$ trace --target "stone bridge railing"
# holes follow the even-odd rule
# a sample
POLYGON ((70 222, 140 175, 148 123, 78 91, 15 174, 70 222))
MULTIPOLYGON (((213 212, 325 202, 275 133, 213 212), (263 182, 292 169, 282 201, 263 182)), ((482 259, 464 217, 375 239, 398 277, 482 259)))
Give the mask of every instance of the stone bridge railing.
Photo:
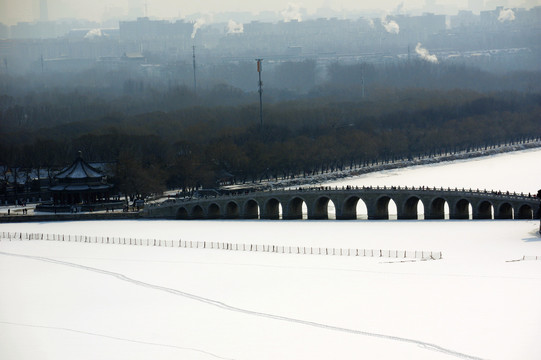
POLYGON ((150 204, 145 207, 144 216, 150 218, 197 219, 328 219, 330 210, 334 204, 335 219, 358 219, 358 203, 364 203, 368 219, 389 219, 388 206, 392 199, 396 206, 398 219, 445 219, 447 212, 450 219, 531 219, 537 216, 539 201, 535 196, 495 191, 421 187, 327 187, 308 187, 236 194, 212 197, 173 199, 157 204, 150 204), (419 202, 424 206, 424 216, 418 216, 418 206, 419 202), (303 215, 303 203, 306 209, 303 215))

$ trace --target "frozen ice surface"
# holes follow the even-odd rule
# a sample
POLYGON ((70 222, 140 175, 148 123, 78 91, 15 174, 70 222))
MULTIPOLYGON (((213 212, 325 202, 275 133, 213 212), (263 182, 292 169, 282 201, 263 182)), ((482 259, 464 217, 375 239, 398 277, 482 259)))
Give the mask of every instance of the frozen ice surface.
POLYGON ((346 185, 361 186, 385 186, 425 186, 434 187, 496 190, 536 194, 541 187, 541 149, 527 150, 500 154, 488 157, 481 157, 451 162, 445 162, 428 165, 415 166, 407 168, 388 170, 329 182, 325 185, 338 186, 346 185))
MULTIPOLYGON (((357 359, 362 358, 385 359, 541 359, 541 260, 508 262, 529 255, 541 255, 541 239, 537 233, 539 221, 179 221, 143 220, 139 221, 103 221, 0 224, 0 231, 75 234, 175 240, 213 241, 323 247, 442 251, 443 260, 396 262, 388 258, 343 257, 240 252, 230 251, 44 241, 0 241, 0 359, 357 359)), ((499 155, 502 166, 483 164, 493 158, 472 160, 484 179, 500 178, 503 182, 494 188, 536 192, 535 182, 524 185, 531 178, 541 178, 532 156, 537 151, 499 155)), ((466 163, 429 166, 445 173, 450 186, 469 177, 468 170, 447 170, 466 163)), ((426 171, 415 181, 414 170, 404 169, 403 175, 395 172, 392 185, 405 184, 401 176, 411 176, 412 185, 424 185, 429 179, 426 171)), ((483 185, 480 174, 472 174, 471 180, 483 185)), ((385 179, 376 173, 373 179, 385 179)))

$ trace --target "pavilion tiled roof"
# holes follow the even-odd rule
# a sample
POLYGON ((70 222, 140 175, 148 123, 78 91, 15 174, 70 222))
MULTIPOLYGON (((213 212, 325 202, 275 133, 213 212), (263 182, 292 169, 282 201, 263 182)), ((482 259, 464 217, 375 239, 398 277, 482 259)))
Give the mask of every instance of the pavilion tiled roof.
POLYGON ((60 181, 70 181, 99 180, 105 175, 84 161, 79 151, 79 155, 72 165, 63 170, 54 177, 60 181))

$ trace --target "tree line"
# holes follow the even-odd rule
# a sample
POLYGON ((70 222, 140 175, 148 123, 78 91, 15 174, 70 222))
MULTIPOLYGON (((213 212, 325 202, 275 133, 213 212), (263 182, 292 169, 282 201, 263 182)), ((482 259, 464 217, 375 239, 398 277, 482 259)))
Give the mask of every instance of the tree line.
POLYGON ((267 179, 306 176, 323 171, 331 171, 357 165, 459 150, 501 143, 512 139, 540 137, 541 94, 510 92, 481 93, 473 91, 382 88, 367 98, 337 100, 335 96, 306 98, 267 104, 264 108, 263 126, 259 125, 259 109, 256 103, 231 106, 191 106, 168 112, 158 111, 138 114, 116 113, 89 119, 14 130, 4 133, 0 148, 0 164, 4 172, 0 177, 5 183, 9 169, 18 169, 23 172, 32 169, 47 169, 50 173, 70 164, 79 149, 87 161, 106 163, 118 189, 124 193, 146 195, 170 188, 191 189, 202 187, 216 187, 223 180, 245 183, 267 179))
MULTIPOLYGON (((0 141, 4 134, 92 119, 98 119, 112 114, 135 115, 158 111, 170 112, 195 107, 216 107, 249 106, 258 100, 257 87, 258 80, 253 61, 228 63, 201 65, 197 70, 198 86, 195 92, 193 86, 193 69, 189 66, 174 64, 162 65, 153 76, 140 71, 126 69, 112 70, 96 68, 74 73, 66 72, 48 72, 17 76, 0 72, 0 141)), ((335 101, 356 101, 362 98, 367 101, 381 101, 382 97, 389 96, 389 89, 422 89, 448 91, 459 89, 466 92, 466 97, 472 91, 486 93, 497 91, 516 91, 526 93, 541 93, 541 72, 490 73, 476 68, 452 64, 433 64, 416 60, 385 64, 372 64, 368 63, 350 64, 335 62, 323 65, 314 60, 276 62, 272 64, 263 64, 264 104, 276 104, 291 101, 308 101, 322 98, 335 101)))

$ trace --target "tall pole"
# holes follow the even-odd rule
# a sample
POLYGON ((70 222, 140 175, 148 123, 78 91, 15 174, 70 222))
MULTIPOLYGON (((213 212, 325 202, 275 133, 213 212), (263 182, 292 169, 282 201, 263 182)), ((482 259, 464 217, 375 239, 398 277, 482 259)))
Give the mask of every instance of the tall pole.
POLYGON ((195 51, 195 45, 193 45, 193 69, 194 85, 194 93, 196 93, 196 68, 195 51))
POLYGON ((257 63, 257 69, 259 77, 259 83, 258 81, 259 88, 258 93, 259 91, 260 109, 260 124, 262 127, 263 121, 262 102, 262 94, 263 90, 262 89, 262 85, 263 85, 261 77, 262 69, 262 63, 263 59, 256 59, 257 63))
POLYGON ((363 95, 361 95, 364 100, 365 96, 365 90, 364 73, 364 69, 361 69, 361 89, 362 93, 361 94, 363 95))

